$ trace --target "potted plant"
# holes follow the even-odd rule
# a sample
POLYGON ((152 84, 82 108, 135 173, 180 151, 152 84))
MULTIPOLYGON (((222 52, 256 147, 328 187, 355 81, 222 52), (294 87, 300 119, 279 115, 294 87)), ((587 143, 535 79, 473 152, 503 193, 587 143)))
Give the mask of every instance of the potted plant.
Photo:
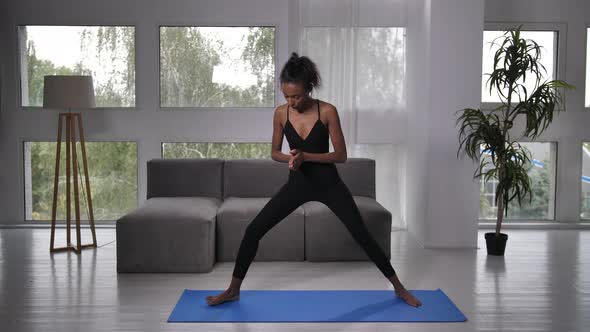
POLYGON ((517 198, 520 207, 522 199, 528 195, 530 203, 532 198, 531 189, 531 182, 527 173, 527 167, 530 162, 529 152, 517 142, 511 139, 510 130, 518 117, 523 116, 526 120, 523 136, 533 140, 541 134, 553 120, 554 112, 565 111, 562 89, 573 89, 573 86, 561 80, 544 80, 543 73, 547 71, 540 62, 542 48, 534 40, 520 38, 522 25, 515 29, 508 30, 501 36, 495 39, 491 44, 500 46, 494 55, 493 72, 489 76, 486 85, 491 93, 494 88, 500 99, 500 105, 489 110, 468 108, 457 111, 460 115, 455 123, 460 126, 458 138, 460 143, 457 153, 458 158, 461 151, 474 161, 479 161, 479 166, 475 169, 474 178, 482 178, 486 182, 493 178, 498 180, 495 195, 497 214, 495 233, 491 232, 485 234, 488 255, 504 255, 508 235, 500 232, 503 218, 508 212, 508 203, 517 198), (533 79, 535 84, 533 91, 527 91, 524 84, 526 79, 533 79), (489 156, 479 159, 482 152, 489 156))

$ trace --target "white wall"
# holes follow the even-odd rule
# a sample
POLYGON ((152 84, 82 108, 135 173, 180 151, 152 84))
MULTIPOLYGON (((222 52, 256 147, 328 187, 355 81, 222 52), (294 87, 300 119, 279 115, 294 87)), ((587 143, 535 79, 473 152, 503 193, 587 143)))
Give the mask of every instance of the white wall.
POLYGON ((405 176, 405 213, 408 229, 420 243, 424 244, 427 232, 426 214, 424 207, 428 205, 428 198, 426 194, 428 149, 429 132, 430 86, 430 66, 429 55, 430 51, 431 21, 430 0, 411 1, 408 8, 408 15, 414 17, 414 21, 409 19, 407 31, 408 109, 408 138, 405 147, 404 156, 406 161, 405 176))
POLYGON ((431 18, 430 73, 430 114, 428 164, 428 180, 427 189, 428 195, 427 220, 428 224, 425 245, 432 247, 475 247, 477 243, 477 224, 475 220, 477 216, 479 203, 477 182, 471 178, 474 164, 467 159, 456 159, 456 153, 458 144, 455 111, 467 107, 476 107, 480 104, 481 96, 480 81, 482 56, 484 0, 436 0, 431 2, 431 18))
POLYGON ((481 98, 479 88, 482 52, 483 0, 427 0, 414 2, 410 11, 422 12, 408 27, 408 57, 409 97, 408 144, 406 173, 408 229, 424 247, 475 247, 477 242, 478 187, 471 177, 474 164, 466 159, 456 159, 456 153, 458 145, 454 111, 467 107, 478 107, 481 98))

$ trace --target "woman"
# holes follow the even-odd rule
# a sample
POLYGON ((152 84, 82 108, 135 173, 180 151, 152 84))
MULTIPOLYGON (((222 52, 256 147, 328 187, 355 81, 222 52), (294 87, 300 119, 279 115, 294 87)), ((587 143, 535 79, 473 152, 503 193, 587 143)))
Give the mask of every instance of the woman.
POLYGON ((311 98, 310 93, 320 85, 321 79, 314 63, 306 56, 299 57, 294 51, 280 74, 281 88, 287 103, 276 108, 274 112, 272 147, 271 158, 276 161, 289 163, 289 176, 287 181, 262 209, 247 227, 238 252, 231 282, 227 290, 216 296, 207 296, 208 305, 216 305, 224 302, 238 300, 241 284, 251 263, 255 257, 259 241, 268 231, 306 201, 319 201, 328 206, 341 220, 355 239, 394 287, 396 295, 412 306, 418 307, 422 303, 403 287, 385 254, 369 233, 349 190, 340 177, 334 163, 346 162, 347 154, 337 109, 331 104, 311 98), (283 134, 287 138, 290 148, 290 155, 281 152, 283 134), (329 141, 331 137, 335 152, 329 152, 329 141))

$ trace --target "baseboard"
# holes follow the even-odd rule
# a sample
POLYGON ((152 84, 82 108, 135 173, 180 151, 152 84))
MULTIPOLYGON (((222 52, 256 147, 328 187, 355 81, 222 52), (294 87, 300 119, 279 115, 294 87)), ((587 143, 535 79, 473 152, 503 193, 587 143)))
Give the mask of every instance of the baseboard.
MULTIPOLYGON (((519 223, 511 222, 509 223, 503 223, 501 227, 503 229, 526 229, 530 230, 543 229, 590 229, 590 223, 587 222, 583 223, 570 223, 548 222, 523 222, 519 223)), ((478 229, 494 229, 495 231, 496 225, 495 221, 490 223, 478 223, 478 229)))
MULTIPOLYGON (((502 229, 527 229, 531 230, 540 229, 590 229, 590 222, 578 223, 538 222, 531 222, 517 223, 511 222, 511 223, 502 223, 502 229)), ((0 224, 0 228, 51 228, 51 223, 46 223, 33 222, 29 223, 0 224)), ((116 227, 116 221, 103 221, 95 224, 95 228, 103 228, 107 229, 116 227)), ((495 221, 490 223, 478 223, 478 229, 482 230, 495 229, 496 225, 495 221)), ((56 223, 56 228, 66 228, 66 223, 56 223)), ((407 231, 405 228, 392 228, 392 232, 407 231)), ((84 229, 90 228, 89 224, 82 224, 80 227, 84 229)), ((73 228, 76 226, 72 225, 70 226, 73 228)))

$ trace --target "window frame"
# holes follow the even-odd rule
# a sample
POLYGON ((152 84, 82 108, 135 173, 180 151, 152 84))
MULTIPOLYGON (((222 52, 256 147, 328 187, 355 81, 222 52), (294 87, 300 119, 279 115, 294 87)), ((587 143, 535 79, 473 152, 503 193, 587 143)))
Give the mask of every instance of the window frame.
MULTIPOLYGON (((554 174, 552 174, 553 182, 553 188, 554 190, 552 202, 553 208, 553 212, 550 218, 545 219, 533 218, 514 219, 504 215, 503 220, 511 224, 519 223, 522 224, 551 223, 557 222, 557 203, 558 185, 557 181, 558 173, 558 158, 559 140, 518 140, 517 143, 546 143, 553 144, 555 148, 554 151, 554 174)), ((478 213, 477 220, 479 224, 491 224, 496 222, 496 218, 488 219, 484 219, 480 218, 480 211, 478 207, 478 213)), ((517 198, 510 202, 513 204, 518 204, 517 198)), ((483 178, 477 180, 483 182, 483 178)), ((482 196, 478 191, 478 195, 482 196)), ((551 150, 549 152, 551 155, 551 150)), ((551 203, 550 199, 549 203, 551 203)), ((581 206, 580 211, 581 213, 581 206)))
MULTIPOLYGON (((590 143, 590 139, 582 139, 578 141, 581 155, 580 162, 578 166, 578 173, 580 181, 584 175, 584 143, 590 143)), ((578 218, 578 223, 586 223, 586 224, 590 223, 590 218, 582 218, 583 206, 584 195, 583 194, 583 185, 584 184, 580 183, 580 187, 579 194, 580 199, 577 216, 578 218)))
MULTIPOLYGON (((21 137, 19 140, 19 155, 18 168, 21 175, 22 197, 22 203, 23 219, 25 223, 44 223, 50 222, 53 220, 37 219, 27 219, 27 193, 26 189, 27 181, 27 176, 25 168, 26 164, 24 159, 25 157, 25 147, 26 143, 43 143, 48 142, 57 144, 57 138, 46 140, 37 138, 25 137, 21 137)), ((138 208, 141 204, 140 197, 140 171, 139 164, 140 160, 139 153, 139 141, 130 139, 128 140, 86 140, 85 138, 84 143, 135 143, 136 163, 136 177, 135 181, 136 189, 136 205, 134 209, 138 208)), ((103 220, 95 219, 94 222, 98 224, 107 224, 116 220, 111 220, 107 219, 103 220)), ((62 136, 62 153, 65 153, 66 143, 65 138, 62 136)), ((65 224, 67 220, 63 219, 56 219, 56 224, 65 224)), ((65 176, 65 165, 60 164, 60 175, 62 172, 65 176)), ((78 163, 82 163, 82 157, 80 153, 78 156, 78 163)), ((80 198, 85 196, 81 192, 83 188, 79 187, 80 193, 80 198)), ((55 161, 55 152, 52 157, 55 161)), ((71 195, 74 195, 72 187, 71 195)), ((79 176, 84 176, 83 174, 79 174, 79 176)), ((64 191, 60 192, 65 195, 64 191)), ((85 221, 85 219, 81 219, 81 221, 85 221)), ((82 173, 84 172, 82 168, 82 173)))
MULTIPOLYGON (((554 66, 555 70, 554 75, 554 79, 558 79, 565 80, 566 67, 565 56, 567 47, 566 43, 567 37, 567 23, 535 22, 514 22, 503 21, 499 22, 484 22, 484 31, 482 32, 482 36, 485 31, 491 31, 504 30, 516 27, 522 23, 522 31, 543 31, 556 32, 557 37, 555 41, 555 62, 554 66)), ((502 104, 498 102, 482 102, 482 96, 480 96, 480 103, 483 109, 494 109, 502 104)), ((481 74, 483 78, 484 73, 482 70, 481 74)), ((482 50, 485 45, 482 45, 482 50)), ((481 85, 479 89, 483 88, 481 85)))
POLYGON ((138 91, 139 93, 137 75, 137 30, 137 24, 86 24, 82 25, 72 24, 50 24, 36 23, 32 24, 24 23, 18 23, 14 26, 16 39, 15 57, 16 62, 17 80, 16 79, 17 108, 21 111, 44 111, 43 106, 24 106, 22 102, 22 85, 23 79, 21 74, 22 56, 20 52, 21 48, 21 44, 19 30, 21 27, 36 26, 75 27, 132 27, 134 30, 134 50, 135 54, 134 67, 134 74, 136 78, 135 85, 135 105, 127 107, 96 107, 92 110, 104 111, 108 110, 123 111, 133 111, 138 109, 138 102, 139 98, 138 91))
MULTIPOLYGON (((590 86, 586 86, 586 81, 590 79, 587 75, 590 76, 590 73, 588 73, 590 65, 590 59, 589 55, 590 51, 590 22, 586 22, 584 32, 585 37, 586 51, 584 54, 584 64, 585 68, 584 77, 584 81, 583 104, 583 110, 589 112, 590 112, 590 104, 586 106, 585 101, 587 97, 586 93, 590 94, 590 86)), ((590 100, 590 95, 588 97, 590 100)))
POLYGON ((157 95, 155 109, 158 112, 164 112, 187 111, 191 112, 198 111, 248 111, 273 110, 279 105, 277 101, 280 93, 277 93, 279 85, 278 82, 280 71, 277 65, 277 61, 279 58, 277 41, 278 43, 277 33, 279 30, 279 24, 275 22, 263 22, 256 24, 252 22, 239 22, 231 25, 225 24, 218 24, 206 22, 202 24, 198 24, 198 22, 177 22, 173 23, 159 22, 156 24, 157 42, 156 48, 157 54, 157 68, 156 72, 157 78, 157 95), (161 37, 160 30, 164 27, 214 27, 218 28, 229 27, 249 27, 274 28, 274 57, 275 61, 274 70, 274 88, 273 105, 265 107, 257 107, 249 106, 241 107, 237 106, 223 107, 216 106, 212 107, 188 106, 184 107, 180 106, 169 106, 171 107, 162 106, 161 101, 161 61, 160 57, 161 37))

